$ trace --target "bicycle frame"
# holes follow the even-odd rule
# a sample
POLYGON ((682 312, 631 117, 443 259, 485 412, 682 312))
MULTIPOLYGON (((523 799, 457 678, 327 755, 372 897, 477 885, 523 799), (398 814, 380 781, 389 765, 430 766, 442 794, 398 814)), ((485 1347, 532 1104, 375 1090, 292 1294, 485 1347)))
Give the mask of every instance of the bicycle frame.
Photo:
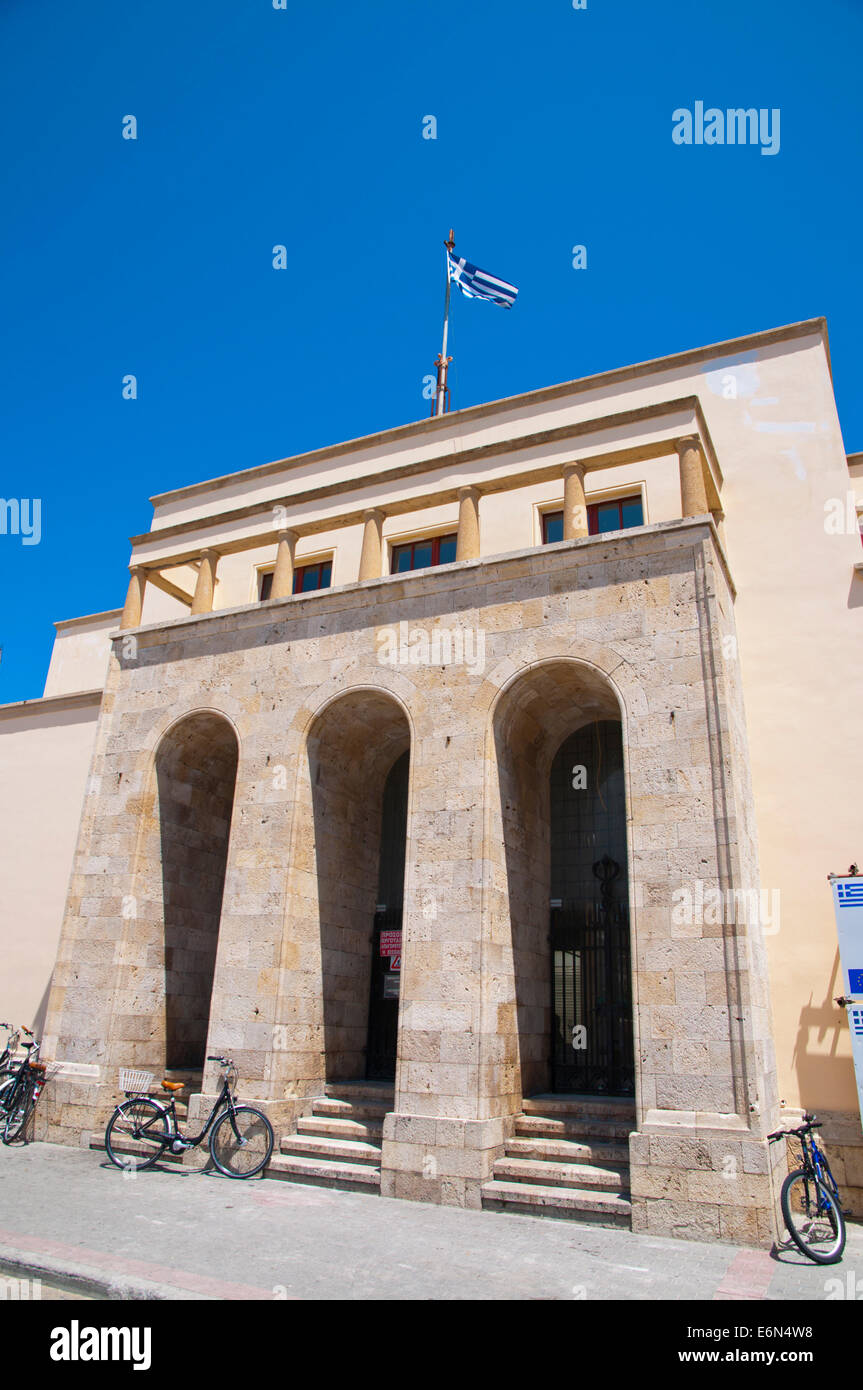
POLYGON ((20 1097, 30 1088, 32 1092, 31 1101, 31 1108, 35 1106, 44 1087, 46 1078, 46 1070, 44 1065, 33 1060, 39 1056, 41 1046, 41 1041, 31 1046, 0 1096, 0 1109, 7 1118, 13 1114, 20 1097))
MULTIPOLYGON (((176 1113, 176 1103, 172 1096, 168 1105, 156 1097, 148 1096, 159 1108, 160 1114, 134 1130, 134 1137, 138 1138, 149 1130, 163 1116, 169 1117, 171 1131, 169 1143, 179 1140, 188 1148, 195 1148, 204 1140, 227 1103, 227 1107, 232 1116, 236 1108, 227 1075, 223 1078, 220 1092, 203 1127, 197 1136, 184 1135, 180 1130, 176 1113)), ((140 1098, 130 1095, 129 1100, 140 1098)))
MULTIPOLYGON (((804 1177, 804 1181, 811 1179, 816 1183, 816 1192, 819 1192, 818 1184, 824 1187, 834 1198, 841 1208, 841 1200, 838 1187, 829 1166, 826 1156, 818 1145, 814 1132, 810 1130, 808 1134, 804 1133, 797 1136, 801 1143, 804 1177)), ((826 1205, 819 1193, 817 1210, 819 1214, 826 1205)))
POLYGON ((811 1135, 809 1140, 810 1150, 810 1161, 817 1178, 838 1198, 838 1187, 829 1166, 826 1156, 820 1148, 815 1139, 814 1135, 811 1135))
POLYGON ((0 1027, 5 1027, 7 1030, 7 1037, 6 1044, 3 1051, 0 1055, 0 1070, 13 1062, 20 1038, 20 1034, 19 1030, 8 1024, 0 1023, 0 1027))

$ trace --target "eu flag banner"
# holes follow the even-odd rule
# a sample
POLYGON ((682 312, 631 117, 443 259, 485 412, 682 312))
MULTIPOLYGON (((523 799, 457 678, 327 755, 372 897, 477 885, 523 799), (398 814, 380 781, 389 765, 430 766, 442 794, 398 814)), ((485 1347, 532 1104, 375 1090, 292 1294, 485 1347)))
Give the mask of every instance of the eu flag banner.
POLYGON ((517 288, 470 263, 464 257, 457 257, 447 250, 450 277, 459 287, 466 297, 487 300, 511 308, 518 294, 517 288))

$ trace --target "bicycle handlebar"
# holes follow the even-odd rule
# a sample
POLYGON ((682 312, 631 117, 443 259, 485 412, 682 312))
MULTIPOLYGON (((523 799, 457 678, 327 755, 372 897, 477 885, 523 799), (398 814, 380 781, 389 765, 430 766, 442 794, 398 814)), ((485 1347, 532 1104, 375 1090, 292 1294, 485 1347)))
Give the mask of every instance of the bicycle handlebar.
POLYGON ((218 1056, 212 1055, 207 1057, 207 1060, 216 1062, 223 1066, 229 1066, 233 1065, 233 1060, 218 1056))
POLYGON ((778 1130, 767 1135, 768 1140, 772 1142, 783 1137, 798 1137, 816 1128, 823 1127, 823 1123, 816 1120, 814 1116, 806 1117, 804 1124, 796 1128, 778 1130))

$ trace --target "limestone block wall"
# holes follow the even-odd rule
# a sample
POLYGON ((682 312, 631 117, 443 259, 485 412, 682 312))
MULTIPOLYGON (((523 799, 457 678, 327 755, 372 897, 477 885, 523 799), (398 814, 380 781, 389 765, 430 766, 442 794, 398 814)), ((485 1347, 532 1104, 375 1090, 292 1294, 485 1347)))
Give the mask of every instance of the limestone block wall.
MULTIPOLYGON (((363 997, 376 884, 381 795, 387 771, 408 746, 411 760, 398 1058, 393 1112, 384 1121, 383 1192, 388 1195, 474 1206, 528 1090, 547 1085, 548 767, 562 741, 589 718, 621 719, 626 763, 638 1128, 632 1139, 635 1220, 645 1229, 681 1231, 694 1220, 718 1239, 753 1219, 752 1240, 774 1219, 765 1129, 777 1119, 756 928, 673 922, 671 892, 684 879, 734 887, 750 872, 739 841, 749 792, 730 735, 736 674, 704 659, 721 641, 720 594, 731 620, 730 590, 714 531, 704 520, 678 522, 426 571, 141 629, 118 640, 109 678, 61 945, 62 976, 49 1002, 46 1053, 93 1069, 85 1084, 68 1080, 60 1115, 47 1112, 56 1135, 102 1125, 132 1040, 119 1036, 116 1019, 129 1017, 127 975, 137 952, 153 948, 152 905, 163 870, 144 843, 154 765, 169 729, 206 712, 232 724, 239 750, 206 1051, 235 1056, 242 1094, 266 1104, 278 1125, 290 1125, 332 1075, 362 1074, 363 997), (456 655, 444 660, 409 637, 446 628, 456 655), (122 914, 128 896, 145 901, 141 920, 122 914), (742 1177, 736 1186, 723 1176, 730 1155, 742 1177)), ((201 1096, 213 1095, 217 1075, 207 1068, 201 1096)))

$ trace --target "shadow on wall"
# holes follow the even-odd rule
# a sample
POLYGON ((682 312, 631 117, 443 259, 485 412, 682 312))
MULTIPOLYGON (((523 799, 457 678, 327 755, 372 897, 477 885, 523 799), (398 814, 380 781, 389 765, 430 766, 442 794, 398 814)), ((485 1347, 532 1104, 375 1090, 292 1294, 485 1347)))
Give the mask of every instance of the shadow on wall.
POLYGON ((41 1038, 44 1028, 47 1011, 50 992, 53 980, 53 970, 42 997, 39 1005, 34 1015, 30 1027, 37 1038, 41 1038))
POLYGON ((237 739, 227 722, 212 714, 197 714, 184 720, 165 737, 157 755, 157 772, 161 842, 164 936, 165 1066, 169 1069, 201 1069, 204 1061, 238 760, 237 739))
POLYGON ((854 1101, 856 1086, 852 1058, 838 1055, 840 1035, 848 1031, 847 1012, 833 1001, 842 991, 839 953, 837 948, 826 995, 820 1004, 813 1004, 811 994, 808 1004, 801 1010, 792 1061, 797 1076, 801 1105, 806 1111, 847 1110, 856 1108, 854 1101), (808 1051, 813 1030, 818 1052, 808 1051), (830 1033, 829 1048, 824 1052, 823 1044, 830 1033))
MULTIPOLYGON (((345 693, 331 703, 317 719, 308 737, 308 760, 311 807, 300 814, 311 814, 316 900, 310 906, 320 932, 323 1041, 327 1082, 366 1077, 372 934, 380 877, 383 798, 388 775, 410 746, 410 728, 401 707, 386 693, 363 690, 345 693)), ((403 842, 398 856, 402 881, 404 876, 403 842)))

